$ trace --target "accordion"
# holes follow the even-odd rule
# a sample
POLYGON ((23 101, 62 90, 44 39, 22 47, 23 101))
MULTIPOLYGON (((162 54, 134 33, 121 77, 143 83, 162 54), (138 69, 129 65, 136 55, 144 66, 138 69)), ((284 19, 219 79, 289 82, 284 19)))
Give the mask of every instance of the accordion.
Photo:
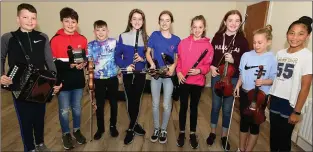
POLYGON ((87 61, 86 52, 84 49, 74 49, 70 46, 68 46, 67 54, 68 54, 69 59, 69 63, 79 64, 84 62, 87 61))
POLYGON ((11 78, 13 83, 14 84, 12 84, 8 86, 3 86, 4 88, 9 90, 13 92, 12 93, 15 99, 33 102, 43 103, 50 102, 52 99, 54 94, 53 93, 53 88, 55 85, 57 80, 56 77, 56 73, 46 70, 40 70, 36 68, 35 69, 32 65, 22 64, 17 64, 12 67, 8 70, 7 76, 11 78))

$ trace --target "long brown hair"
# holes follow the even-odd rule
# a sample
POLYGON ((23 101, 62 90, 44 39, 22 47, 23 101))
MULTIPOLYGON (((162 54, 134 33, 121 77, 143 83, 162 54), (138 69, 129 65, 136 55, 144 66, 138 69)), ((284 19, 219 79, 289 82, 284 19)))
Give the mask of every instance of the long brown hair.
POLYGON ((191 21, 191 25, 190 25, 192 29, 193 23, 193 22, 197 20, 201 20, 203 22, 204 28, 205 30, 203 32, 201 36, 202 38, 206 36, 206 21, 203 15, 197 15, 199 16, 195 16, 191 21))
POLYGON ((137 13, 141 15, 143 20, 143 24, 141 28, 140 28, 142 32, 142 36, 144 43, 144 51, 148 50, 147 49, 148 36, 146 30, 146 22, 145 15, 143 11, 139 9, 133 9, 129 14, 128 20, 127 27, 124 33, 128 32, 132 30, 132 24, 130 23, 133 15, 135 13, 137 13))
MULTIPOLYGON (((235 14, 239 16, 240 20, 241 23, 242 21, 242 17, 241 13, 237 10, 231 10, 227 12, 224 17, 222 21, 221 22, 219 29, 217 32, 218 33, 222 33, 226 32, 227 28, 224 22, 226 22, 227 18, 231 15, 234 15, 235 14)), ((243 31, 242 26, 238 31, 238 33, 244 34, 243 31)))

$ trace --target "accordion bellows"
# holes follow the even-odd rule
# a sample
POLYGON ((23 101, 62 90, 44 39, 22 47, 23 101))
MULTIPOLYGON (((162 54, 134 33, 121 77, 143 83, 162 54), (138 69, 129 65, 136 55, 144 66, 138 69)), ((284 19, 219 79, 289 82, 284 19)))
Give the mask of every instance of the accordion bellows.
POLYGON ((13 83, 9 87, 15 99, 20 100, 43 103, 49 102, 52 100, 53 94, 53 87, 56 83, 56 75, 51 72, 47 70, 41 70, 34 68, 34 67, 23 64, 17 64, 10 68, 7 75, 12 79, 13 83))

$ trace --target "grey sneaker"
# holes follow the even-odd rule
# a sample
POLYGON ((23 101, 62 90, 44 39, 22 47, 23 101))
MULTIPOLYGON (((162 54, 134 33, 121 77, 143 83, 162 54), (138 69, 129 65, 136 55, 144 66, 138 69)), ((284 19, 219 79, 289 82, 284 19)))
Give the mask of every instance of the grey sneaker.
POLYGON ((53 152, 51 150, 47 148, 47 147, 44 143, 40 143, 42 144, 36 145, 36 150, 39 152, 53 152))
POLYGON ((64 135, 63 134, 62 139, 64 149, 68 150, 74 148, 72 141, 72 137, 70 133, 68 133, 64 135))
POLYGON ((77 130, 77 131, 73 133, 74 137, 76 140, 78 144, 85 144, 86 143, 86 139, 81 133, 80 129, 77 130))
POLYGON ((29 152, 39 152, 35 149, 31 150, 27 151, 29 152))

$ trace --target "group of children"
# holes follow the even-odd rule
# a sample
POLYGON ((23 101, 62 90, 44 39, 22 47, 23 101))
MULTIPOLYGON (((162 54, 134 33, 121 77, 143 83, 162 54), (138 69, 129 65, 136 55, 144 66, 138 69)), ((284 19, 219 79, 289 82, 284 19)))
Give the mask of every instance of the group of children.
MULTIPOLYGON (((217 32, 211 41, 206 35, 206 20, 202 15, 196 16, 192 19, 190 24, 191 32, 190 36, 182 40, 171 32, 171 27, 174 20, 171 11, 164 11, 160 13, 158 23, 160 27, 160 31, 154 31, 149 38, 146 29, 146 21, 144 12, 139 9, 134 9, 130 12, 125 32, 119 35, 118 41, 109 37, 109 31, 107 23, 102 20, 95 21, 93 26, 96 39, 88 43, 86 38, 77 32, 78 20, 79 16, 76 11, 71 8, 65 7, 60 12, 60 20, 63 26, 49 42, 47 35, 34 30, 37 24, 37 11, 32 5, 23 3, 18 6, 17 11, 19 29, 15 32, 21 37, 22 42, 30 56, 32 62, 38 68, 43 69, 46 62, 49 69, 56 72, 60 85, 54 87, 54 92, 58 94, 59 115, 64 149, 72 149, 74 145, 69 126, 69 112, 72 111, 73 121, 73 136, 79 144, 86 144, 86 139, 80 131, 81 107, 81 101, 85 84, 84 70, 86 66, 85 62, 77 64, 70 63, 67 53, 68 48, 87 50, 87 57, 92 58, 95 66, 94 77, 96 103, 97 131, 94 136, 94 140, 99 140, 105 131, 104 122, 104 104, 107 91, 111 109, 110 124, 110 135, 116 138, 119 134, 117 127, 117 101, 119 69, 127 69, 122 75, 128 115, 130 120, 124 140, 124 144, 131 144, 135 135, 145 135, 145 131, 138 121, 141 102, 146 80, 146 75, 143 71, 147 70, 146 63, 150 64, 150 70, 165 66, 169 69, 159 78, 151 78, 152 105, 154 130, 150 138, 151 142, 167 143, 167 126, 171 114, 172 104, 171 98, 174 86, 173 77, 178 77, 180 94, 179 131, 177 146, 182 147, 185 141, 185 130, 189 96, 190 94, 190 146, 195 149, 199 147, 196 133, 198 109, 201 93, 206 81, 205 75, 211 70, 212 76, 212 87, 221 79, 218 69, 220 59, 233 65, 237 71, 231 80, 234 86, 234 96, 220 98, 212 88, 211 132, 206 141, 210 147, 216 140, 216 129, 221 106, 223 116, 221 142, 224 149, 229 150, 230 146, 227 138, 234 98, 240 96, 240 151, 252 151, 257 141, 259 130, 259 124, 255 124, 243 111, 250 106, 247 96, 247 92, 256 86, 266 93, 268 99, 267 104, 270 110, 270 145, 271 151, 291 151, 291 135, 295 124, 299 121, 302 108, 308 95, 312 78, 312 52, 305 47, 305 42, 309 37, 312 30, 312 19, 305 16, 291 24, 287 32, 287 39, 289 47, 278 52, 276 56, 268 50, 272 40, 272 29, 270 25, 255 31, 253 35, 253 44, 254 50, 249 50, 247 41, 240 25, 243 21, 240 12, 236 10, 232 10, 226 13, 217 32), (160 93, 163 84, 163 110, 162 124, 160 125, 159 115, 160 93), (260 79, 256 79, 256 74, 260 65, 264 66, 264 74, 260 79), (165 53, 175 61, 169 66, 162 57, 165 53), (228 45, 234 37, 231 52, 226 52, 228 45), (208 51, 202 60, 198 60, 205 50, 208 51), (136 32, 140 32, 136 40, 136 32), (198 61, 197 67, 193 65, 198 61)), ((44 126, 45 104, 41 103, 31 103, 14 99, 14 103, 18 117, 25 151, 48 151, 49 149, 45 146, 43 130, 44 126)), ((7 54, 10 67, 18 62, 26 62, 16 42, 10 33, 5 33, 1 39, 1 65, 2 69, 1 84, 7 85, 13 82, 4 74, 4 65, 7 54)))

